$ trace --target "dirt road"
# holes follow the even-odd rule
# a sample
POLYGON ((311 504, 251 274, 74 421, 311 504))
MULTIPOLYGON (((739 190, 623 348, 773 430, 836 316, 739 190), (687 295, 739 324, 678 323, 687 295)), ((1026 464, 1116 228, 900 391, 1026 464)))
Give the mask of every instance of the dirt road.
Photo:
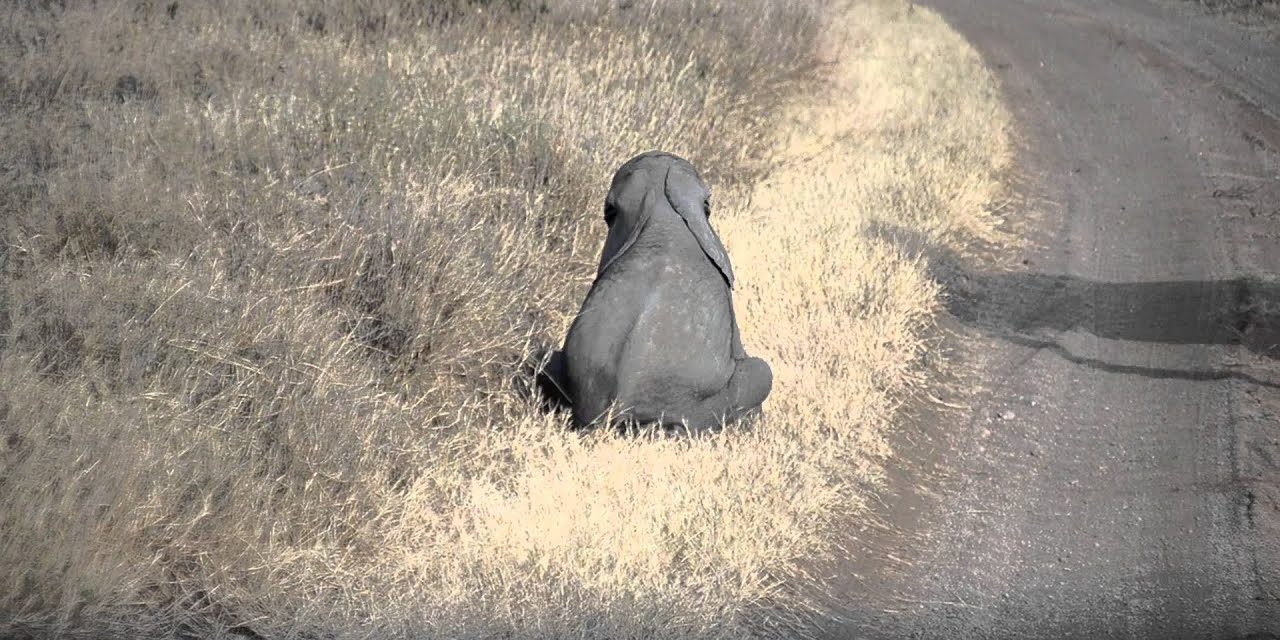
POLYGON ((1280 221, 1280 41, 1196 11, 1195 4, 1139 0, 937 0, 930 2, 977 47, 1002 80, 1024 138, 1022 191, 1039 215, 1020 269, 960 266, 935 258, 949 285, 948 306, 982 390, 965 399, 964 420, 946 422, 908 437, 903 456, 932 456, 932 472, 907 471, 885 512, 902 531, 881 559, 849 567, 849 622, 832 632, 836 638, 1280 638, 1280 221), (902 487, 915 482, 933 489, 922 505, 902 487))

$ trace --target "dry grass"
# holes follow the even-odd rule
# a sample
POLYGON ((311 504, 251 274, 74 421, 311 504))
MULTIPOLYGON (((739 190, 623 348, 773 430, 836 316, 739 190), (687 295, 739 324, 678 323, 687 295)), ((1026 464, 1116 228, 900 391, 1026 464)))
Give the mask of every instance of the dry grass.
POLYGON ((308 1, 243 4, 108 2, 94 8, 22 3, 3 26, 0 62, 0 232, 0 636, 298 637, 727 637, 794 630, 822 611, 822 585, 801 567, 838 552, 835 533, 858 515, 883 459, 895 408, 921 381, 919 360, 938 295, 917 257, 926 246, 957 248, 995 233, 989 212, 1008 147, 993 83, 971 51, 932 14, 892 0, 829 13, 779 0, 720 6, 705 2, 497 9, 466 4, 308 1), (767 420, 754 430, 689 441, 569 434, 562 416, 542 416, 514 390, 521 363, 535 346, 560 340, 589 283, 603 234, 599 205, 615 165, 649 147, 686 155, 709 176, 718 203, 717 224, 734 258, 745 342, 776 369, 767 420))

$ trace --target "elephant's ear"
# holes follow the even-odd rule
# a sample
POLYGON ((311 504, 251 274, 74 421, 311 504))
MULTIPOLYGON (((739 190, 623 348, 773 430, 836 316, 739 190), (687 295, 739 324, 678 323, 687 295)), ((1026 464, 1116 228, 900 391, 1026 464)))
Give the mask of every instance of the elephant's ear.
POLYGON ((642 201, 638 211, 620 211, 614 204, 606 203, 605 218, 609 228, 597 273, 597 278, 603 275, 607 268, 627 251, 636 241, 649 218, 647 196, 642 201))
POLYGON ((703 185, 696 175, 683 167, 673 166, 668 169, 665 181, 665 194, 671 206, 683 219, 704 252, 719 270, 730 288, 734 287, 734 277, 727 252, 710 225, 707 208, 707 196, 703 185))

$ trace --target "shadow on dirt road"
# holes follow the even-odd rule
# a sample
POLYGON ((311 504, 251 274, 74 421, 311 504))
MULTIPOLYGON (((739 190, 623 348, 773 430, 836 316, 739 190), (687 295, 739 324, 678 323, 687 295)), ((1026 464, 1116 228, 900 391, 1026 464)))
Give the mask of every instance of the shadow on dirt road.
POLYGON ((1027 273, 982 274, 953 269, 945 305, 956 319, 995 337, 1029 347, 1050 349, 1067 360, 1093 369, 1165 379, 1208 380, 1236 379, 1280 390, 1280 383, 1228 368, 1214 369, 1174 369, 1118 363, 1078 355, 1059 342, 1043 337, 1046 330, 1055 333, 1081 330, 1102 339, 1178 345, 1239 345, 1263 358, 1280 359, 1280 283, 1248 278, 1213 281, 1173 281, 1122 283, 1089 281, 1068 276, 1027 273))

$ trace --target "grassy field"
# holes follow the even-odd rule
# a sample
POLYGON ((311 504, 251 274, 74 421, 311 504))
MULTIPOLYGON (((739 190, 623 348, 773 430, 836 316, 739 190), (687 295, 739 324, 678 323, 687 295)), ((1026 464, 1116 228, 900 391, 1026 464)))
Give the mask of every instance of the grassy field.
POLYGON ((825 8, 781 0, 590 3, 420 3, 379 0, 231 3, 120 1, 89 4, 19 2, 0 28, 0 637, 439 637, 727 638, 795 632, 826 611, 824 579, 807 570, 842 552, 839 533, 862 517, 886 460, 897 408, 925 384, 923 358, 939 293, 919 257, 932 245, 956 251, 1001 237, 992 209, 1008 159, 1007 117, 977 56, 933 14, 898 0, 879 0, 825 8), (716 224, 734 259, 744 343, 773 364, 776 387, 758 427, 691 441, 568 433, 564 416, 541 414, 520 392, 522 363, 538 348, 560 341, 590 282, 604 234, 601 205, 612 171, 632 154, 657 147, 686 156, 705 173, 716 197, 716 224))

